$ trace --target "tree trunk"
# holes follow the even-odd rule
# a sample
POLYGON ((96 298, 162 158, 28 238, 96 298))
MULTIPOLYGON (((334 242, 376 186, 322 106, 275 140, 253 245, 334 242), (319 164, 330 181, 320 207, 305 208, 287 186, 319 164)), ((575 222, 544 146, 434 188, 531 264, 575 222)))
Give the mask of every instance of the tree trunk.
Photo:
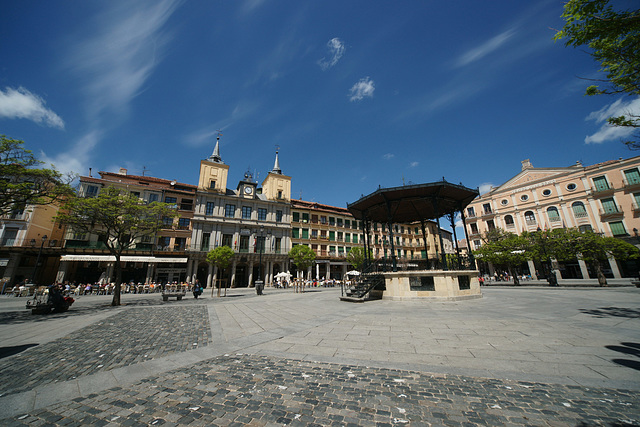
POLYGON ((113 306, 117 306, 121 305, 121 291, 122 271, 122 267, 119 255, 116 255, 115 268, 116 275, 114 291, 113 299, 111 305, 113 306))
POLYGON ((596 272, 599 286, 607 286, 607 280, 603 272, 602 271, 601 266, 599 261, 596 261, 596 272))
POLYGON ((511 266, 509 266, 509 273, 513 278, 514 285, 520 285, 520 282, 518 277, 517 274, 513 274, 513 272, 511 266))

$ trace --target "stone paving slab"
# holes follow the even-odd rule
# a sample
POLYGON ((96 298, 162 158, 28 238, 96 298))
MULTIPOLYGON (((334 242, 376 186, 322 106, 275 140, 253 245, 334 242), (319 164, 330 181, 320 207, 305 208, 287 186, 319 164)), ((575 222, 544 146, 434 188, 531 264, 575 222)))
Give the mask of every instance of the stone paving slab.
POLYGON ((240 425, 263 426, 288 425, 342 426, 347 425, 376 426, 407 425, 504 425, 523 426, 540 425, 563 426, 615 425, 636 424, 640 421, 640 400, 635 391, 606 389, 465 377, 456 375, 436 375, 412 371, 312 362, 235 353, 208 360, 191 367, 171 371, 162 376, 152 376, 126 388, 117 387, 1 421, 6 426, 51 425, 240 425))

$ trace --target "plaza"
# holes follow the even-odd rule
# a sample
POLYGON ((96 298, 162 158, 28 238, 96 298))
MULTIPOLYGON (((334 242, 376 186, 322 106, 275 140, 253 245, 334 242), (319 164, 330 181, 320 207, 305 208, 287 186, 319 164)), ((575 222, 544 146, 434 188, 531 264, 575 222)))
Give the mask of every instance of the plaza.
POLYGON ((212 297, 208 288, 200 299, 163 302, 158 294, 124 295, 122 307, 109 307, 110 296, 93 295, 79 297, 69 312, 37 317, 24 309, 25 298, 0 297, 1 350, 0 421, 2 425, 370 425, 639 425, 640 419, 640 292, 635 288, 554 288, 526 287, 484 287, 482 299, 455 301, 371 301, 364 304, 341 304, 339 288, 313 288, 302 294, 289 289, 266 289, 264 297, 247 288, 232 289, 226 298, 212 297))

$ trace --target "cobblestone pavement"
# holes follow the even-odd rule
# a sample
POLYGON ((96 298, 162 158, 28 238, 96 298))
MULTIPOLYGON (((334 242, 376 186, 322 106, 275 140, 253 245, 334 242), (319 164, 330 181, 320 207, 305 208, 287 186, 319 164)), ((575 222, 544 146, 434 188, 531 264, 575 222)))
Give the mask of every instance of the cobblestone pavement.
POLYGON ((33 348, 8 359, 0 365, 0 393, 5 395, 31 389, 52 382, 64 381, 100 371, 105 371, 142 362, 150 359, 209 345, 210 335, 207 308, 202 306, 182 306, 169 308, 132 308, 85 327, 53 342, 47 343, 33 348))
POLYGON ((158 425, 242 425, 261 426, 294 425, 340 426, 442 425, 460 426, 467 425, 533 425, 572 426, 637 424, 640 420, 640 400, 635 392, 628 391, 475 378, 452 375, 433 375, 417 372, 292 360, 243 354, 223 356, 205 361, 193 367, 176 370, 162 377, 151 377, 124 389, 119 387, 3 421, 5 426, 60 425, 122 425, 135 426, 158 425))
POLYGON ((271 291, 258 298, 253 290, 234 290, 229 297, 163 302, 155 295, 128 296, 126 305, 116 309, 103 307, 109 300, 100 296, 81 299, 67 314, 48 316, 24 316, 24 303, 0 298, 0 340, 5 356, 0 359, 0 425, 249 425, 253 426, 318 425, 362 426, 379 425, 449 425, 616 426, 640 424, 640 292, 634 289, 485 289, 481 300, 442 303, 376 301, 357 305, 338 302, 339 289, 326 289, 300 294, 271 291))

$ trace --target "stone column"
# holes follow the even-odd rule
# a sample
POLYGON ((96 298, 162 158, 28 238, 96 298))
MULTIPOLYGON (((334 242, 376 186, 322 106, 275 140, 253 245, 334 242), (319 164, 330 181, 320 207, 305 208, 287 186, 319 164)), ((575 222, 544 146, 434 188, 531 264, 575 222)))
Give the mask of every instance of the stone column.
POLYGON ((615 279, 619 279, 622 278, 621 274, 618 267, 616 260, 614 258, 610 257, 608 260, 611 267, 612 272, 615 279))
POLYGON ((192 277, 194 260, 190 259, 187 262, 186 281, 188 283, 194 283, 195 281, 196 280, 192 280, 192 277))
POLYGON ((579 266, 583 277, 583 279, 588 279, 590 278, 588 270, 586 263, 582 259, 578 259, 579 266))
POLYGON ((527 262, 529 270, 532 280, 538 280, 538 278, 536 272, 535 265, 534 261, 530 260, 527 261, 527 262))
POLYGON ((19 265, 20 264, 21 254, 17 253, 11 253, 9 256, 9 260, 5 269, 4 275, 2 279, 3 281, 7 281, 8 284, 13 284, 15 277, 16 272, 19 265))
POLYGON ((235 285, 235 279, 236 271, 237 261, 234 260, 232 264, 231 277, 230 288, 233 288, 235 285))
POLYGON ((320 272, 319 268, 319 264, 317 262, 316 264, 316 269, 315 278, 319 279, 320 272))
MULTIPOLYGON (((248 286, 248 287, 252 287, 253 283, 253 275, 254 263, 252 262, 250 262, 248 267, 249 271, 248 286)), ((260 279, 259 276, 258 279, 260 279)))
POLYGON ((215 267, 215 270, 213 265, 209 263, 208 265, 208 269, 206 283, 207 288, 211 288, 215 283, 217 274, 217 267, 215 267))
MULTIPOLYGON (((148 262, 147 265, 146 277, 145 278, 145 283, 147 283, 147 284, 151 282, 153 278, 153 268, 154 264, 150 262, 148 262)), ((107 269, 108 271, 108 267, 107 265, 107 269)), ((107 274, 106 274, 107 276, 109 275, 107 274)), ((108 281, 108 276, 107 279, 108 281)))
POLYGON ((59 265, 59 268, 56 277, 56 282, 61 283, 65 282, 66 274, 67 274, 70 263, 69 261, 61 261, 59 265))

